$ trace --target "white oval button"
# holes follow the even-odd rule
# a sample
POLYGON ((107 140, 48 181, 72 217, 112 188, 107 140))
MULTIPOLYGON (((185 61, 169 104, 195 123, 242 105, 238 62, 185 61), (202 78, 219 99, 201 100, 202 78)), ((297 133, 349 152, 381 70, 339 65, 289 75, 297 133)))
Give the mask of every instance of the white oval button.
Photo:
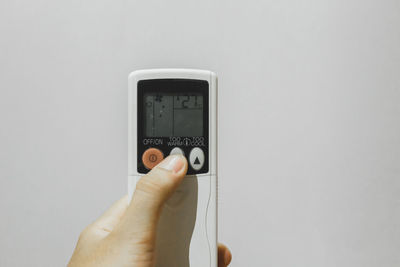
POLYGON ((192 149, 189 156, 189 161, 192 168, 197 171, 201 169, 203 167, 205 159, 205 157, 204 153, 202 149, 198 147, 196 147, 192 149))
POLYGON ((184 157, 184 153, 182 149, 178 147, 176 147, 172 149, 170 153, 170 155, 183 155, 184 157))

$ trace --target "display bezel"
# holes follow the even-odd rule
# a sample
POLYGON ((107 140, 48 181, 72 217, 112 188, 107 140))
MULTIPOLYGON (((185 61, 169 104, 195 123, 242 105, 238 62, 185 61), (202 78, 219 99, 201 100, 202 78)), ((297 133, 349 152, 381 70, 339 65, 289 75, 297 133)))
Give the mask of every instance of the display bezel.
POLYGON ((197 171, 189 166, 187 174, 193 174, 208 173, 209 165, 208 153, 209 149, 209 84, 207 80, 185 79, 149 79, 145 80, 139 80, 137 83, 137 137, 137 171, 140 173, 146 173, 149 171, 144 165, 142 161, 142 154, 149 148, 156 148, 161 150, 166 158, 174 147, 180 147, 184 152, 186 157, 189 158, 190 151, 195 147, 199 147, 204 151, 205 157, 205 161, 203 167, 197 171), (161 137, 145 137, 145 130, 144 119, 145 114, 144 109, 144 98, 145 94, 154 94, 152 93, 169 94, 179 94, 192 93, 201 94, 203 97, 203 136, 199 137, 187 136, 161 137), (172 137, 176 141, 179 137, 181 141, 181 145, 170 145, 172 137), (198 141, 199 139, 204 138, 202 146, 198 141))

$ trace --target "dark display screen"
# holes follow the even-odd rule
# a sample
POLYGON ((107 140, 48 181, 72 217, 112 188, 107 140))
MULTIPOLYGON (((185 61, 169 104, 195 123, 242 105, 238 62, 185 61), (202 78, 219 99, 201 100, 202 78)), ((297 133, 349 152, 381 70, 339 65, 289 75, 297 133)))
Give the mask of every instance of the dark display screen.
POLYGON ((159 92, 155 93, 144 93, 144 137, 164 137, 187 136, 203 136, 203 113, 204 103, 202 93, 189 92, 185 93, 163 93, 159 92))
POLYGON ((205 155, 203 167, 199 170, 193 168, 189 168, 187 174, 192 174, 207 173, 209 166, 208 162, 209 136, 209 84, 207 80, 184 79, 149 79, 138 81, 137 88, 137 121, 138 125, 137 130, 137 171, 140 173, 146 173, 150 170, 143 164, 143 156, 146 151, 151 148, 158 149, 165 156, 169 155, 174 148, 179 148, 189 158, 194 148, 201 149, 205 155))

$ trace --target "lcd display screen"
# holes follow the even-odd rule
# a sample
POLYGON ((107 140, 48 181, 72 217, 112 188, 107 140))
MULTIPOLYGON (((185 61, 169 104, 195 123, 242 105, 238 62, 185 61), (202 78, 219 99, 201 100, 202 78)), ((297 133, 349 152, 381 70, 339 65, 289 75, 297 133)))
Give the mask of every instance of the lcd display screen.
POLYGON ((197 92, 190 93, 190 91, 185 93, 166 93, 156 92, 146 93, 143 95, 144 106, 144 137, 190 137, 203 136, 203 117, 204 99, 202 94, 197 92))

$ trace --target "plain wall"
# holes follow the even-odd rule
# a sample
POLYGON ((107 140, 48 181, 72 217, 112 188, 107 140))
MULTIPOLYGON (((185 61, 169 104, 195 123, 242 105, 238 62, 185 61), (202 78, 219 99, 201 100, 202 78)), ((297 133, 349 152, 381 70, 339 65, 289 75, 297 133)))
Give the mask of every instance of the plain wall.
POLYGON ((209 69, 219 74, 219 238, 233 250, 233 267, 259 266, 300 267, 400 267, 400 5, 398 0, 319 0, 215 1, 171 0, 167 1, 87 0, 54 1, 50 0, 1 0, 0 9, 0 266, 63 266, 68 262, 81 230, 126 192, 127 160, 127 76, 131 71, 144 68, 173 67, 209 69))

